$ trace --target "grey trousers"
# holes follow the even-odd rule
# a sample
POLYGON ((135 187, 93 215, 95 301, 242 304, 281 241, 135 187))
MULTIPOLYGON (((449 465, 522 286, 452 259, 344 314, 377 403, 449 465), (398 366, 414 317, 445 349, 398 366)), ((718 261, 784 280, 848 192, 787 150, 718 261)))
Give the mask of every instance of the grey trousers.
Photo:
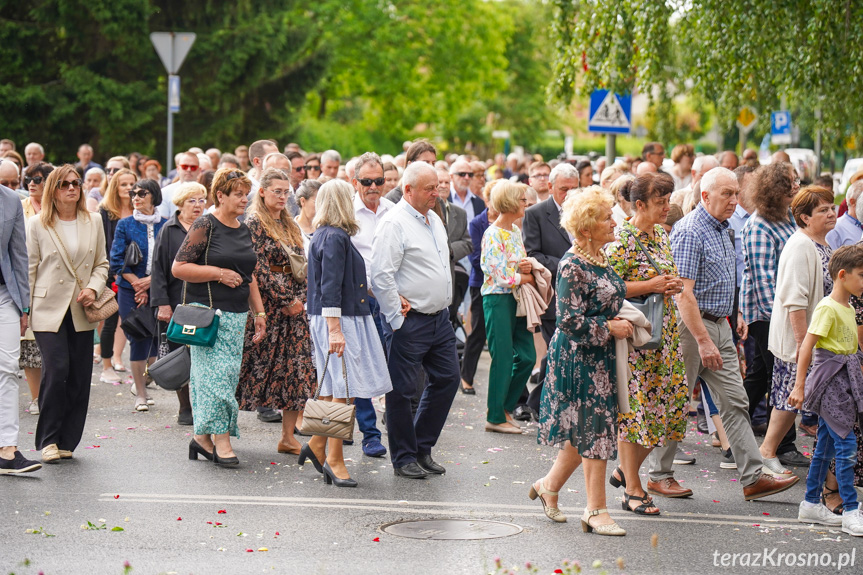
MULTIPOLYGON (((748 411, 748 399, 740 372, 738 359, 729 323, 724 320, 717 322, 703 320, 709 335, 721 354, 723 366, 719 371, 712 371, 702 365, 697 342, 684 323, 680 324, 680 338, 690 395, 699 376, 706 382, 713 399, 718 408, 739 473, 741 486, 747 486, 756 482, 761 476, 763 462, 751 426, 748 411)), ((655 448, 647 459, 650 481, 657 481, 673 476, 672 464, 679 442, 667 441, 664 447, 655 448)))

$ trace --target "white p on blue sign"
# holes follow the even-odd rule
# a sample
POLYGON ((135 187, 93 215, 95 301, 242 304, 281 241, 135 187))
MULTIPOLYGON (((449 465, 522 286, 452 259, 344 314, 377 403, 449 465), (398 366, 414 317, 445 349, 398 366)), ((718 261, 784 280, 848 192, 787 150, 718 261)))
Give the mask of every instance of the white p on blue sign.
POLYGON ((790 111, 778 111, 771 114, 771 141, 775 144, 791 144, 791 130, 792 128, 790 111))
POLYGON ((588 128, 589 132, 629 134, 631 130, 631 96, 615 94, 606 90, 597 90, 591 93, 588 128))

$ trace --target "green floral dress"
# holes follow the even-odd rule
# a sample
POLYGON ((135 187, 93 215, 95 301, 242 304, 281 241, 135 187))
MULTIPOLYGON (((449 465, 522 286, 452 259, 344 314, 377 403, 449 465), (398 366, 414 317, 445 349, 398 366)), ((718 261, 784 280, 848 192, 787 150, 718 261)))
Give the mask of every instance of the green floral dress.
MULTIPOLYGON (((661 347, 656 350, 635 350, 629 354, 629 365, 632 375, 629 384, 630 414, 619 414, 619 440, 647 447, 663 446, 666 440, 680 441, 684 438, 687 422, 685 409, 688 393, 678 327, 679 315, 673 297, 667 295, 664 299, 665 314, 661 347)), ((636 243, 636 236, 661 270, 667 274, 678 275, 667 234, 661 226, 655 226, 654 239, 649 239, 648 235, 626 220, 616 231, 617 241, 606 247, 610 264, 624 281, 640 281, 652 279, 659 274, 636 243)))
POLYGON ((548 348, 548 372, 541 397, 538 444, 562 446, 567 440, 576 448, 581 456, 592 459, 615 459, 617 454, 617 401, 614 342, 607 326, 608 321, 616 316, 622 305, 626 289, 624 283, 610 266, 604 268, 590 264, 568 251, 560 261, 557 277, 557 326, 548 348))

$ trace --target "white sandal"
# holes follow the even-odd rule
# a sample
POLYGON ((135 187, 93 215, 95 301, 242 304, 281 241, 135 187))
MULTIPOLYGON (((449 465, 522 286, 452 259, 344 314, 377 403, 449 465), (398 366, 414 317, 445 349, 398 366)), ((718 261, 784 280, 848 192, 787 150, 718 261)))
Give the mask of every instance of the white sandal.
POLYGON ((538 482, 539 486, 538 491, 533 484, 529 492, 529 498, 532 500, 539 498, 542 504, 546 516, 554 522, 563 523, 567 521, 566 517, 559 508, 548 506, 542 496, 544 495, 557 496, 558 492, 553 492, 544 488, 541 478, 538 482))
POLYGON ((610 524, 593 526, 589 522, 591 517, 604 513, 608 513, 607 509, 598 509, 590 511, 586 507, 581 521, 583 532, 587 533, 594 532, 600 535, 613 536, 622 536, 626 535, 626 531, 615 522, 610 524))

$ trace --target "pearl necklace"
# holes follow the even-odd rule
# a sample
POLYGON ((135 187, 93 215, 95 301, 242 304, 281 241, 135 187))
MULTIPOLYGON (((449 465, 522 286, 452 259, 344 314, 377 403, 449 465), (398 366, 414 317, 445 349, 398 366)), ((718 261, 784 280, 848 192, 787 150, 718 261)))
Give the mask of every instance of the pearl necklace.
POLYGON ((602 268, 606 268, 608 265, 608 260, 607 255, 603 252, 601 252, 603 256, 604 261, 602 263, 594 258, 585 250, 578 244, 574 243, 575 249, 590 263, 595 266, 602 268))

